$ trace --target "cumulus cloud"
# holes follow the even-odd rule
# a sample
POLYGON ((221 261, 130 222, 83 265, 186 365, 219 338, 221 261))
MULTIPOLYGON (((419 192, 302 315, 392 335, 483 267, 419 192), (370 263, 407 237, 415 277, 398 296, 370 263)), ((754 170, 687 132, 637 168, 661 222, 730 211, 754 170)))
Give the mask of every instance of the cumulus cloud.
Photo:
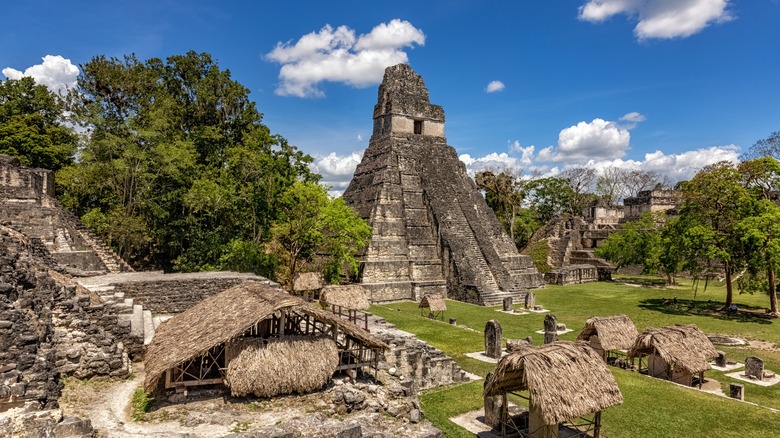
POLYGON ((302 36, 297 42, 278 43, 274 49, 266 55, 265 59, 282 64, 279 75, 280 83, 274 92, 278 95, 304 97, 322 97, 325 93, 317 86, 322 82, 327 81, 344 83, 356 87, 364 87, 381 83, 385 67, 409 61, 404 49, 425 44, 425 34, 406 20, 394 19, 387 23, 382 23, 373 28, 369 33, 356 36, 354 30, 344 25, 334 28, 327 24, 319 31, 302 36))
POLYGON ((490 82, 487 86, 485 91, 488 93, 492 93, 502 91, 505 89, 505 85, 503 82, 496 80, 490 82))
POLYGON ((497 153, 493 152, 483 157, 474 158, 467 154, 463 154, 459 156, 460 161, 466 165, 467 172, 472 178, 478 172, 485 170, 500 170, 508 168, 513 169, 521 169, 525 167, 522 158, 509 155, 508 153, 497 153))
POLYGON ((47 86, 52 92, 59 93, 64 93, 69 89, 76 87, 79 70, 70 60, 58 55, 47 55, 42 58, 42 63, 29 67, 23 72, 10 67, 6 67, 1 71, 6 78, 17 80, 23 77, 31 77, 35 79, 36 83, 47 86))
POLYGON ((326 184, 332 187, 331 194, 340 196, 349 184, 356 168, 362 158, 363 152, 353 152, 345 156, 340 156, 335 153, 331 153, 326 156, 317 158, 310 166, 313 172, 322 175, 322 183, 326 184))
POLYGON ((584 21, 599 23, 619 14, 624 14, 637 19, 637 24, 634 30, 636 36, 639 40, 657 38, 661 39, 682 38, 687 37, 699 32, 711 24, 729 21, 734 18, 728 9, 729 0, 590 0, 579 8, 579 18, 584 21))
POLYGON ((622 157, 628 149, 630 138, 630 134, 627 128, 619 126, 613 122, 597 118, 589 122, 580 122, 576 125, 561 130, 559 134, 558 145, 554 151, 548 147, 539 152, 544 154, 552 161, 563 161, 594 158, 599 159, 610 159, 622 157))

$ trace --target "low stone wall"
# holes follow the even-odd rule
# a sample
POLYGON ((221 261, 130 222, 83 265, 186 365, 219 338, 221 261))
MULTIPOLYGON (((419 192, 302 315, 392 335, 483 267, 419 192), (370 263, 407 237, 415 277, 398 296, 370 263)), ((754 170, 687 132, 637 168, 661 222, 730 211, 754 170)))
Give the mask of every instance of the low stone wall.
POLYGON ((270 281, 254 274, 227 272, 206 272, 179 274, 165 274, 161 272, 135 272, 133 273, 118 273, 102 276, 79 279, 80 283, 88 288, 101 287, 113 288, 113 293, 123 293, 125 298, 132 298, 136 304, 141 304, 147 309, 156 314, 168 314, 181 313, 206 298, 247 280, 270 281))
POLYGON ((595 266, 586 264, 580 264, 578 265, 573 265, 565 266, 544 274, 545 281, 549 284, 564 285, 576 284, 599 281, 599 274, 598 270, 595 266))

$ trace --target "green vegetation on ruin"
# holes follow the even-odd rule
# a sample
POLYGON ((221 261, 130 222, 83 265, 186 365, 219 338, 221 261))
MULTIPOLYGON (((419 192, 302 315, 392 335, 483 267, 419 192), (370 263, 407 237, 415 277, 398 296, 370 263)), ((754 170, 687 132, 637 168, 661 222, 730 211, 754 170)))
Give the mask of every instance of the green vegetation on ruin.
MULTIPOLYGON (((552 310, 559 322, 574 330, 560 338, 573 341, 587 318, 600 315, 627 314, 641 331, 650 326, 657 327, 678 323, 695 324, 707 333, 720 333, 751 340, 780 344, 779 320, 764 317, 766 298, 764 294, 736 294, 734 300, 741 310, 736 316, 716 311, 723 305, 724 289, 722 285, 710 284, 705 292, 702 283, 696 290, 689 282, 667 288, 601 282, 561 287, 549 285, 544 290, 535 290, 537 303, 552 310)), ((604 436, 617 437, 717 436, 721 437, 742 436, 768 437, 775 436, 780 425, 780 413, 769 409, 780 410, 780 386, 764 387, 745 383, 745 399, 756 406, 705 393, 616 368, 612 368, 625 399, 624 405, 605 410, 603 414, 604 436)), ((489 308, 449 300, 445 319, 456 318, 458 327, 421 317, 416 302, 402 302, 373 305, 370 311, 438 348, 454 358, 464 370, 482 376, 493 369, 495 365, 468 358, 465 354, 483 350, 483 330, 487 320, 496 319, 501 323, 504 339, 533 336, 535 346, 542 342, 542 335, 533 332, 542 328, 545 314, 512 315, 489 308)), ((426 417, 449 436, 473 436, 448 420, 453 416, 481 408, 483 380, 427 391, 420 396, 426 417)), ((743 362, 746 357, 755 355, 763 359, 767 369, 780 372, 780 351, 760 350, 754 348, 716 346, 732 359, 743 362)), ((739 381, 725 376, 722 372, 711 370, 706 373, 706 378, 719 381, 724 392, 728 393, 730 383, 739 381)))

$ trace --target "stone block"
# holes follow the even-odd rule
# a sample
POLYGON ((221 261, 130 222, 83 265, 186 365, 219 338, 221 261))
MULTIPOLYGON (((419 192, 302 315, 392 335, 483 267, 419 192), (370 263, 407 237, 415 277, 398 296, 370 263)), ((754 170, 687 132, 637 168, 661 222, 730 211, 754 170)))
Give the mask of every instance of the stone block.
POLYGON ((484 335, 485 355, 489 357, 498 359, 501 358, 503 348, 502 347, 502 328, 500 323, 496 320, 491 320, 486 323, 484 331, 484 335))
POLYGON ((730 383, 730 397, 733 398, 740 400, 744 400, 744 384, 730 383))
POLYGON ((745 376, 752 379, 763 380, 764 378, 764 364, 763 360, 757 357, 752 356, 745 359, 745 376))

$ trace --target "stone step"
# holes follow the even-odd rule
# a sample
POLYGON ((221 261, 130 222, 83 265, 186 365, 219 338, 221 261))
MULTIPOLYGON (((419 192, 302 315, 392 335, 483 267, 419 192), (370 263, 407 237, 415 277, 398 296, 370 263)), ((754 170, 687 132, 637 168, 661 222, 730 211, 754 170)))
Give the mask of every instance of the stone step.
POLYGON ((109 292, 115 290, 115 286, 85 286, 88 290, 99 293, 102 292, 109 292))
POLYGON ((133 298, 125 298, 123 303, 124 303, 125 306, 128 306, 132 308, 134 306, 133 301, 134 301, 133 298))
POLYGON ((153 319, 153 326, 155 330, 156 331, 159 326, 162 322, 166 321, 173 317, 170 315, 160 315, 158 316, 154 316, 153 319))
POLYGON ((143 327, 144 331, 143 336, 144 342, 144 346, 150 345, 155 331, 152 314, 150 310, 143 310, 143 327))
POLYGON ((126 295, 122 292, 117 292, 113 294, 113 295, 117 301, 123 301, 124 299, 124 295, 126 295))
POLYGON ((135 337, 142 338, 144 335, 144 327, 143 310, 143 306, 139 304, 134 304, 133 309, 131 323, 131 335, 135 337))

